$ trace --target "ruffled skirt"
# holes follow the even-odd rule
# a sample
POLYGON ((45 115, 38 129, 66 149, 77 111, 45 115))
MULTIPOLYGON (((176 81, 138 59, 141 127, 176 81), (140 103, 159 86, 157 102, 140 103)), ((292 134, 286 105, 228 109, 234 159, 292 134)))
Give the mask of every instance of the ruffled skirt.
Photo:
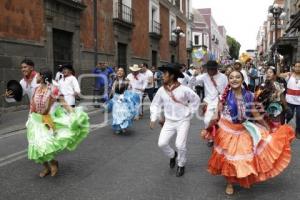
POLYGON ((68 114, 63 108, 59 106, 55 110, 51 115, 51 119, 54 125, 54 128, 47 127, 43 121, 43 116, 39 114, 35 113, 31 113, 28 120, 26 124, 27 129, 28 149, 28 158, 38 163, 42 163, 53 160, 56 154, 64 150, 68 150, 71 151, 75 150, 82 140, 88 135, 89 131, 89 118, 87 114, 83 112, 81 108, 75 108, 74 112, 68 114))
POLYGON ((244 187, 249 188, 253 183, 261 182, 276 176, 282 172, 288 165, 291 159, 291 149, 290 145, 293 139, 295 134, 292 128, 288 125, 281 125, 276 131, 271 134, 264 127, 257 125, 260 131, 262 138, 256 147, 254 147, 252 138, 246 129, 242 124, 234 124, 226 120, 222 119, 219 122, 219 127, 215 139, 214 148, 210 159, 208 163, 208 171, 214 175, 222 175, 231 183, 236 183, 244 187))
POLYGON ((125 91, 125 93, 123 94, 115 94, 112 100, 108 103, 108 107, 111 112, 112 110, 112 118, 113 118, 112 122, 112 126, 114 130, 120 130, 125 129, 129 127, 133 124, 134 117, 138 114, 138 110, 140 102, 140 98, 138 94, 131 91, 125 91))

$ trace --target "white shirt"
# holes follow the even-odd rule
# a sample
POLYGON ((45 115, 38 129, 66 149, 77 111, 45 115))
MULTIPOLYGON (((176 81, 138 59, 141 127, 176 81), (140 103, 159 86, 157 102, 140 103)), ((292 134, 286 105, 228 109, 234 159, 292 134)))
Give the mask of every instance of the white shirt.
POLYGON ((153 88, 154 87, 153 82, 153 72, 151 70, 147 69, 146 72, 142 73, 144 76, 147 82, 147 84, 146 89, 153 88))
MULTIPOLYGON (((286 79, 287 83, 287 89, 295 90, 296 91, 300 91, 300 81, 297 81, 293 75, 292 75, 286 79)), ((295 105, 300 105, 300 96, 288 94, 288 93, 287 91, 286 98, 287 103, 289 103, 295 105)))
POLYGON ((178 78, 178 82, 182 84, 183 85, 188 86, 190 79, 191 79, 189 75, 185 72, 183 72, 184 78, 178 78))
POLYGON ((220 98, 224 91, 224 90, 228 84, 228 81, 227 76, 219 72, 217 74, 213 76, 214 81, 215 80, 217 87, 214 85, 210 77, 207 72, 196 77, 192 77, 192 78, 189 85, 191 87, 198 85, 202 85, 203 84, 205 92, 205 96, 204 101, 207 103, 218 105, 219 96, 220 98))
POLYGON ((27 83, 24 79, 24 77, 20 82, 21 87, 22 85, 23 92, 23 96, 26 95, 28 95, 28 97, 30 101, 31 102, 33 94, 34 94, 35 90, 40 84, 37 83, 37 75, 35 75, 35 76, 31 82, 32 83, 28 84, 27 83))
POLYGON ((63 79, 59 80, 59 88, 61 92, 64 96, 65 101, 69 104, 67 105, 75 105, 75 93, 79 93, 81 92, 78 81, 77 82, 77 78, 72 75, 65 78, 61 78, 63 79))
POLYGON ((244 78, 244 81, 248 86, 250 82, 249 83, 249 78, 247 73, 246 70, 242 69, 241 72, 242 73, 244 78))
POLYGON ((165 87, 161 87, 157 92, 151 104, 150 109, 151 116, 150 117, 152 122, 153 122, 157 121, 160 117, 163 107, 165 119, 171 120, 174 121, 179 121, 185 119, 191 119, 192 115, 193 114, 198 111, 198 110, 200 103, 200 99, 198 95, 192 90, 189 87, 181 85, 172 91, 177 101, 181 102, 182 103, 175 102, 170 96, 164 88, 165 87))
POLYGON ((137 79, 136 80, 134 76, 131 72, 130 74, 128 74, 127 78, 129 81, 129 89, 139 94, 142 94, 146 87, 148 83, 146 78, 145 77, 142 73, 140 73, 137 75, 137 79))

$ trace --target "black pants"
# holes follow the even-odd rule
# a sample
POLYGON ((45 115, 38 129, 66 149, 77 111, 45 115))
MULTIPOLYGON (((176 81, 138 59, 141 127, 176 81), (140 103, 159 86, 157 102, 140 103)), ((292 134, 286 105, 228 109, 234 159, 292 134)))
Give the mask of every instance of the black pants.
POLYGON ((144 100, 144 99, 148 94, 148 97, 152 103, 152 101, 154 96, 154 88, 149 88, 145 89, 142 100, 142 114, 144 110, 144 104, 143 106, 144 100))

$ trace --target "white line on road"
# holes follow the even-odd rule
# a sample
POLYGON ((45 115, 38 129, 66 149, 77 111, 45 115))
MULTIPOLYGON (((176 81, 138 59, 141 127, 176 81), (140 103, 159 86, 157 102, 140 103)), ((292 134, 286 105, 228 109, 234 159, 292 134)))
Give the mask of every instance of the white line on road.
POLYGON ((27 149, 24 149, 24 150, 14 153, 4 157, 0 158, 0 164, 3 160, 4 161, 13 157, 18 156, 21 154, 23 154, 27 152, 27 149))
POLYGON ((28 154, 23 154, 25 155, 21 155, 14 158, 10 160, 0 163, 0 167, 2 167, 14 162, 15 162, 28 156, 26 155, 28 154))
MULTIPOLYGON (((4 157, 0 158, 0 167, 2 167, 27 157, 27 149, 24 149, 24 150, 8 155, 4 157)), ((90 131, 91 132, 107 126, 110 124, 108 123, 112 120, 106 120, 106 121, 98 125, 95 125, 91 126, 90 131)), ((15 134, 20 134, 18 133, 17 133, 15 134)))

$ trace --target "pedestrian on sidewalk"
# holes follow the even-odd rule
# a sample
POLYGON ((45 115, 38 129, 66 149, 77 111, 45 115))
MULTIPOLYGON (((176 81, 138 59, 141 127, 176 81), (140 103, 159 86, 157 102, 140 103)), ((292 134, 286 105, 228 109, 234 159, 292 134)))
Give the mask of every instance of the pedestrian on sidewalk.
POLYGON ((178 178, 184 174, 186 161, 186 153, 187 149, 186 146, 190 123, 194 113, 198 111, 200 99, 196 93, 190 88, 179 83, 177 78, 183 78, 184 76, 180 70, 180 66, 176 64, 168 64, 159 68, 159 70, 163 71, 163 76, 164 86, 159 89, 152 102, 150 108, 151 115, 150 128, 153 129, 156 121, 160 119, 160 122, 163 126, 158 141, 158 145, 162 150, 166 156, 170 158, 170 168, 174 168, 176 164, 176 159, 178 165, 176 175, 178 178), (169 144, 171 139, 177 133, 175 145, 178 151, 172 149, 169 144), (163 107, 165 122, 163 123, 160 118, 163 107))
MULTIPOLYGON (((139 65, 135 64, 132 66, 128 68, 132 71, 130 72, 132 73, 128 74, 127 79, 129 80, 129 84, 128 89, 136 93, 140 96, 140 101, 141 103, 142 101, 143 95, 146 87, 148 83, 146 78, 145 77, 141 72, 140 74, 141 68, 139 65)), ((139 111, 135 119, 137 120, 142 117, 142 107, 140 102, 139 107, 139 111)))
POLYGON ((33 95, 30 107, 30 114, 26 125, 27 129, 28 149, 28 159, 35 161, 37 163, 43 164, 44 168, 39 175, 42 178, 48 175, 55 176, 58 171, 58 163, 55 159, 55 157, 60 151, 67 150, 74 151, 78 145, 87 135, 89 131, 89 126, 88 115, 79 108, 74 109, 69 106, 61 95, 59 88, 52 84, 52 72, 48 70, 43 70, 39 73, 37 73, 37 81, 40 85, 36 89, 33 95))
POLYGON ((74 71, 73 66, 70 64, 66 64, 62 66, 63 70, 63 75, 64 77, 58 82, 59 88, 59 89, 64 97, 65 101, 69 106, 74 107, 75 107, 76 104, 75 97, 79 95, 81 91, 80 88, 79 84, 75 76, 73 75, 74 71))
MULTIPOLYGON (((194 73, 194 75, 190 81, 189 86, 192 87, 196 85, 204 85, 205 94, 203 110, 204 118, 204 129, 202 134, 208 133, 212 133, 211 128, 212 130, 214 125, 214 121, 218 114, 218 106, 219 100, 225 89, 228 84, 228 80, 226 76, 218 71, 219 65, 216 61, 210 59, 204 66, 207 72, 199 76, 198 77, 198 73, 194 73)), ((208 135, 208 146, 210 147, 213 145, 214 135, 208 135)))
POLYGON ((140 98, 139 94, 127 90, 128 88, 129 82, 126 78, 125 72, 124 68, 120 67, 117 71, 117 76, 112 88, 111 96, 113 96, 113 98, 108 102, 107 107, 108 111, 112 111, 112 127, 116 134, 125 133, 127 128, 128 128, 133 125, 133 121, 139 110, 140 98))
POLYGON ((239 71, 232 71, 229 76, 229 87, 227 87, 221 100, 221 112, 220 117, 217 122, 218 126, 215 142, 212 154, 208 162, 208 171, 213 175, 221 175, 225 177, 227 181, 227 185, 225 190, 226 194, 231 195, 234 193, 233 184, 238 184, 243 187, 248 188, 252 185, 259 182, 265 181, 278 175, 287 167, 291 159, 291 143, 294 138, 294 130, 288 125, 282 125, 275 132, 270 132, 268 124, 258 112, 255 107, 253 94, 249 91, 242 87, 243 79, 243 74, 239 71))

